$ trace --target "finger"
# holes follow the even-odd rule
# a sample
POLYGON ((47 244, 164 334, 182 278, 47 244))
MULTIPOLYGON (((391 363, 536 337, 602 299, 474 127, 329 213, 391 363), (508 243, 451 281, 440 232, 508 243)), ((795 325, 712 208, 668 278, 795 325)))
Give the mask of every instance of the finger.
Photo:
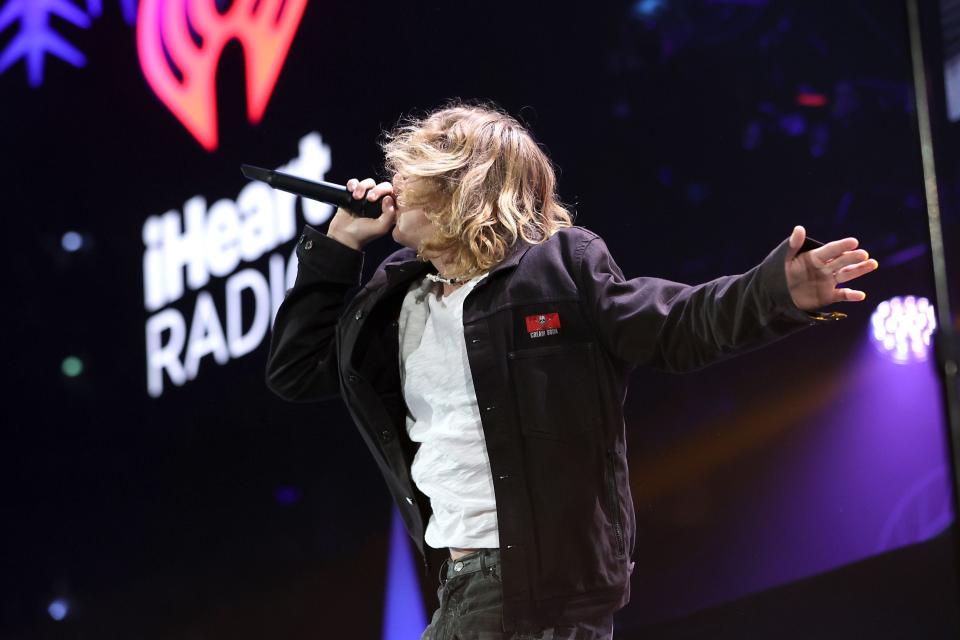
POLYGON ((829 268, 832 272, 836 272, 849 265, 856 264, 863 262, 869 259, 869 254, 866 250, 858 249, 857 250, 845 252, 827 263, 825 267, 829 268))
POLYGON ((396 215, 396 211, 395 208, 391 207, 387 210, 385 203, 387 199, 385 198, 384 202, 382 203, 383 211, 380 216, 376 219, 380 232, 385 233, 390 230, 394 223, 396 215))
POLYGON ((878 262, 875 260, 869 260, 846 267, 836 272, 834 276, 837 283, 844 283, 866 274, 878 268, 878 262))
POLYGON ((811 251, 810 254, 822 264, 824 264, 848 251, 858 248, 858 240, 851 237, 827 243, 820 247, 811 251))
POLYGON ((392 186, 390 182, 381 182, 367 192, 367 200, 374 201, 385 194, 392 193, 392 186))
POLYGON ((386 195, 381 202, 381 208, 384 213, 393 213, 395 210, 395 203, 394 199, 392 195, 386 195))
POLYGON ((862 291, 845 288, 839 288, 834 290, 833 298, 833 302, 859 302, 866 299, 866 294, 862 291))
POLYGON ((789 238, 789 250, 786 257, 787 262, 795 257, 802 246, 805 239, 805 231, 804 227, 797 225, 799 226, 795 226, 789 238))
POLYGON ((351 178, 346 182, 346 186, 348 190, 352 192, 353 191, 355 190, 359 182, 359 180, 355 178, 351 178))
POLYGON ((366 178, 355 186, 353 190, 353 197, 357 199, 363 198, 365 192, 376 185, 375 181, 371 178, 366 178))

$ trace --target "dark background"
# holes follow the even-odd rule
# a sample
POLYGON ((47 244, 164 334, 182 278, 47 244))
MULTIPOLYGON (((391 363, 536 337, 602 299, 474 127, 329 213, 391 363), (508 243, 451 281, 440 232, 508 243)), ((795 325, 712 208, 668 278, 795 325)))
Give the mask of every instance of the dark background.
MULTIPOLYGON (((697 282, 751 268, 799 224, 820 241, 855 235, 882 267, 861 281, 868 302, 843 308, 851 317, 699 373, 680 376, 638 370, 627 401, 627 421, 641 546, 630 605, 617 615, 618 636, 668 626, 688 614, 916 543, 941 541, 930 563, 910 562, 918 583, 956 590, 949 530, 916 530, 878 547, 878 525, 856 510, 867 500, 892 510, 923 469, 945 468, 942 411, 930 366, 852 386, 858 372, 877 370, 862 353, 875 304, 894 295, 933 295, 904 8, 900 2, 659 1, 592 3, 309 3, 261 125, 246 121, 241 46, 228 45, 218 68, 220 148, 205 152, 155 96, 139 68, 134 29, 109 0, 87 29, 53 17, 50 26, 88 56, 82 69, 48 56, 42 86, 29 88, 22 60, 0 74, 0 162, 6 319, 0 563, 0 633, 5 637, 107 637, 222 638, 380 636, 391 506, 377 470, 340 403, 289 405, 272 396, 262 383, 266 346, 221 367, 204 358, 197 379, 150 399, 146 392, 141 228, 147 217, 180 208, 193 195, 235 198, 243 184, 239 163, 278 166, 295 156, 299 138, 317 130, 332 150, 331 181, 382 174, 377 138, 404 114, 433 108, 453 97, 494 101, 529 125, 558 166, 561 197, 576 208, 578 222, 603 236, 625 273, 697 282), (821 477, 819 446, 841 425, 873 416, 843 414, 850 401, 888 398, 907 380, 927 380, 894 404, 921 422, 928 447, 902 475, 896 448, 883 452, 887 467, 864 463, 858 439, 835 442, 833 463, 855 469, 827 492, 838 501, 827 505, 803 478, 821 477), (809 520, 809 530, 784 517, 784 532, 770 527, 771 506, 809 520), (71 603, 66 620, 54 622, 46 608, 57 597, 71 603), (73 229, 85 239, 80 252, 64 252, 60 237, 73 229), (83 374, 66 378, 60 364, 67 355, 82 358, 83 374), (822 106, 806 106, 804 96, 822 96, 822 106)), ((952 248, 957 240, 959 165, 952 156, 957 131, 940 122, 945 233, 952 248)), ((953 619, 955 596, 925 601, 927 619, 953 619)), ((365 278, 395 246, 385 237, 366 250, 365 278)), ((810 589, 808 618, 817 616, 828 586, 810 589)), ((901 581, 881 566, 859 585, 901 581)), ((428 613, 436 606, 433 577, 421 585, 428 613)), ((943 473, 932 480, 941 510, 948 491, 943 473)), ((189 319, 196 292, 173 304, 189 319)), ((16 23, 0 33, 0 51, 18 34, 16 23)), ((206 287, 222 298, 222 280, 206 287)))

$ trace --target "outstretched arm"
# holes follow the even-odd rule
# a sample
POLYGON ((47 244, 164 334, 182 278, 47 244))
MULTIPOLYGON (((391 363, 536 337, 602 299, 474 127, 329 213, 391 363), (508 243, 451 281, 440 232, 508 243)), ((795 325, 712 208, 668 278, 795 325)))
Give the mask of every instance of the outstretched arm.
POLYGON ((824 245, 807 237, 800 226, 758 265, 742 275, 726 276, 695 286, 649 277, 626 279, 600 238, 590 239, 582 251, 579 272, 583 300, 600 339, 611 353, 629 365, 647 365, 671 371, 690 371, 735 354, 764 345, 817 322, 830 314, 807 312, 837 301, 863 299, 863 292, 831 293, 831 278, 842 283, 877 267, 874 261, 864 267, 865 253, 854 251, 856 239, 847 239, 824 245))

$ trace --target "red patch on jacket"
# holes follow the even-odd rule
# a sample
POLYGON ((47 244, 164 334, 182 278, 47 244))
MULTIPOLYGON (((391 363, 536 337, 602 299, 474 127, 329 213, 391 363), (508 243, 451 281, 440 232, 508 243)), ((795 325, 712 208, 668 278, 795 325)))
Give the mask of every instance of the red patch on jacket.
POLYGON ((545 336, 558 334, 561 327, 559 313, 549 313, 527 316, 525 318, 526 328, 531 338, 536 338, 545 336))

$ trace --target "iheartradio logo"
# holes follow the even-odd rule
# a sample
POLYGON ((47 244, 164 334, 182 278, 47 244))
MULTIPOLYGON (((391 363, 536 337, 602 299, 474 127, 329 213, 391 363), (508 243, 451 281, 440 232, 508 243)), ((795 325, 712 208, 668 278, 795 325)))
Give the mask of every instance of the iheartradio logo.
POLYGON ((234 38, 240 42, 244 51, 248 120, 255 125, 261 120, 302 17, 307 0, 235 0, 225 14, 218 11, 214 0, 141 0, 137 21, 137 44, 140 63, 147 81, 160 99, 207 151, 214 151, 218 145, 216 82, 217 66, 226 44, 234 38))

